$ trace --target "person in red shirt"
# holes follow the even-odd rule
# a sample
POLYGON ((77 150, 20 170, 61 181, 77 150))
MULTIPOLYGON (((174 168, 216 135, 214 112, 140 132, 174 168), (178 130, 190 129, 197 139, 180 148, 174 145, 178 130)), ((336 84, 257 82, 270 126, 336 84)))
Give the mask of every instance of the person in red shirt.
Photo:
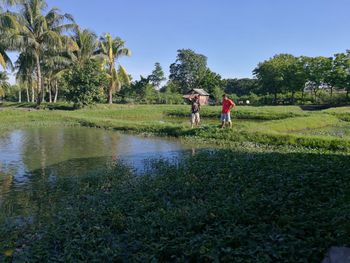
POLYGON ((230 113, 231 109, 236 106, 234 102, 230 99, 228 98, 226 94, 223 95, 222 105, 222 109, 221 118, 222 124, 221 128, 225 128, 224 127, 227 122, 231 128, 232 126, 232 125, 230 113))

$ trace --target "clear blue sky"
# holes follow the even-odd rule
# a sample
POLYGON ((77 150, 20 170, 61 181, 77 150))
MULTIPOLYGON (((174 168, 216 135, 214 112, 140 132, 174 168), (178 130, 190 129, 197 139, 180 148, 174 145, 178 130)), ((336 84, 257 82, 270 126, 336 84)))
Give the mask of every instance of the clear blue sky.
POLYGON ((314 56, 320 55, 329 56, 350 49, 350 0, 172 0, 52 0, 48 0, 49 7, 58 7, 63 12, 71 13, 81 27, 90 29, 99 35, 105 32, 109 32, 115 36, 119 36, 126 41, 126 46, 132 50, 133 56, 129 58, 124 58, 120 61, 134 78, 138 79, 140 74, 147 75, 152 71, 155 62, 160 62, 164 70, 168 74, 170 64, 175 61, 178 49, 189 48, 208 57, 208 66, 214 71, 226 78, 243 77, 252 77, 252 71, 258 62, 262 61, 278 53, 289 53, 297 56, 301 55, 314 56))

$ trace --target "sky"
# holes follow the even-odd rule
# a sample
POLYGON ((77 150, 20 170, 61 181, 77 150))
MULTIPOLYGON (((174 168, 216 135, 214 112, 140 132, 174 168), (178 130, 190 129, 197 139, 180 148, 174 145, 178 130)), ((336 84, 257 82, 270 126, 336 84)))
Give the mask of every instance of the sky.
POLYGON ((132 50, 132 56, 120 59, 120 62, 135 79, 139 79, 140 75, 147 76, 153 71, 155 62, 159 62, 168 76, 170 64, 175 62, 178 49, 191 49, 198 53, 205 55, 208 59, 208 68, 226 78, 235 78, 252 77, 252 71, 258 63, 280 53, 288 53, 297 56, 303 55, 310 56, 329 56, 350 49, 350 17, 348 13, 350 9, 350 0, 146 0, 47 0, 49 8, 58 7, 62 12, 72 14, 79 25, 83 28, 87 28, 99 35, 108 32, 125 40, 125 46, 132 50))

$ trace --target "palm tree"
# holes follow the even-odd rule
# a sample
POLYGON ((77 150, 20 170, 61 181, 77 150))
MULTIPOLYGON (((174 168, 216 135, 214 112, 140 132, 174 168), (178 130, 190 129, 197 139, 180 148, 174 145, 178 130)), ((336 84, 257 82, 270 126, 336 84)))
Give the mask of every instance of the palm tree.
POLYGON ((98 54, 104 59, 104 64, 106 65, 107 73, 110 83, 108 95, 108 101, 111 105, 112 103, 113 92, 120 90, 121 86, 120 76, 129 82, 129 77, 126 71, 123 66, 119 65, 119 69, 117 72, 115 65, 119 57, 124 56, 131 56, 131 51, 127 48, 124 47, 125 43, 120 37, 113 38, 108 32, 105 36, 100 38, 100 42, 99 49, 95 52, 98 54))
POLYGON ((0 99, 5 96, 5 92, 10 86, 11 85, 7 82, 8 78, 6 72, 0 72, 0 99))
POLYGON ((36 65, 34 56, 30 53, 26 53, 24 50, 19 56, 16 62, 15 63, 15 68, 17 72, 16 75, 16 79, 19 83, 23 83, 26 87, 27 99, 28 103, 29 101, 34 102, 35 100, 35 94, 34 81, 35 77, 34 75, 35 69, 35 65, 36 65), (31 97, 29 94, 29 87, 31 90, 31 97))
POLYGON ((11 68, 12 68, 12 63, 10 58, 9 57, 6 52, 6 48, 4 44, 5 43, 1 43, 2 42, 4 41, 0 40, 0 60, 0 64, 3 68, 5 71, 8 67, 11 68))
POLYGON ((37 104, 40 104, 44 97, 42 71, 42 64, 45 54, 50 50, 59 50, 63 48, 62 35, 65 31, 76 28, 76 25, 71 15, 67 14, 60 14, 58 9, 56 8, 51 9, 48 13, 43 14, 44 9, 47 7, 45 0, 29 0, 19 5, 21 8, 20 14, 9 14, 9 16, 16 18, 17 25, 9 31, 8 35, 12 48, 31 55, 35 60, 35 67, 37 84, 38 96, 37 104))
POLYGON ((71 42, 68 42, 68 51, 70 48, 71 52, 70 54, 72 61, 72 63, 81 65, 85 63, 87 61, 95 57, 94 52, 97 50, 98 46, 98 42, 96 34, 91 31, 86 29, 82 30, 78 28, 78 29, 75 30, 75 34, 71 37, 71 42))

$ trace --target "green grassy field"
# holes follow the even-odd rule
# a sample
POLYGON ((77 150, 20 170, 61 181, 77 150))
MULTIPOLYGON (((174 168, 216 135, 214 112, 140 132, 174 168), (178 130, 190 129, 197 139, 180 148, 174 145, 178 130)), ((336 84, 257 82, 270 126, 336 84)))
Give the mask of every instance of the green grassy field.
POLYGON ((206 144, 214 150, 202 150, 194 156, 185 157, 178 166, 160 159, 152 161, 152 168, 145 176, 137 177, 123 164, 118 164, 111 170, 94 172, 74 178, 60 178, 53 189, 46 180, 41 182, 38 189, 22 194, 13 192, 0 210, 0 261, 9 262, 256 262, 320 262, 330 246, 350 246, 350 164, 349 160, 350 140, 349 133, 350 107, 337 108, 314 112, 303 111, 298 107, 237 107, 233 114, 234 128, 220 129, 219 119, 220 107, 203 107, 201 128, 189 129, 189 106, 101 105, 76 111, 60 110, 33 110, 25 104, 25 108, 4 107, 0 109, 0 134, 21 127, 66 125, 81 125, 130 132, 173 136, 206 144), (14 210, 14 206, 26 207, 27 202, 35 204, 35 209, 14 210), (215 149, 216 145, 224 145, 224 149, 215 149), (23 218, 19 222, 12 218, 23 218))
MULTIPOLYGON (((55 125, 59 124, 70 125, 78 125, 140 133, 148 133, 205 140, 220 144, 234 144, 240 142, 251 142, 270 145, 285 145, 318 148, 327 150, 348 151, 350 147, 350 139, 348 129, 348 125, 350 121, 350 107, 344 107, 315 112, 303 111, 297 106, 274 106, 255 107, 249 106, 239 107, 231 113, 234 125, 232 129, 219 130, 220 122, 219 118, 220 112, 220 107, 203 107, 201 112, 202 126, 198 129, 190 129, 189 120, 189 107, 185 105, 100 105, 76 111, 64 110, 49 110, 50 106, 45 110, 37 110, 29 108, 14 108, 15 104, 9 108, 4 107, 0 112, 0 130, 4 131, 18 127, 37 125, 55 125)), ((30 106, 25 103, 20 106, 30 106)))

